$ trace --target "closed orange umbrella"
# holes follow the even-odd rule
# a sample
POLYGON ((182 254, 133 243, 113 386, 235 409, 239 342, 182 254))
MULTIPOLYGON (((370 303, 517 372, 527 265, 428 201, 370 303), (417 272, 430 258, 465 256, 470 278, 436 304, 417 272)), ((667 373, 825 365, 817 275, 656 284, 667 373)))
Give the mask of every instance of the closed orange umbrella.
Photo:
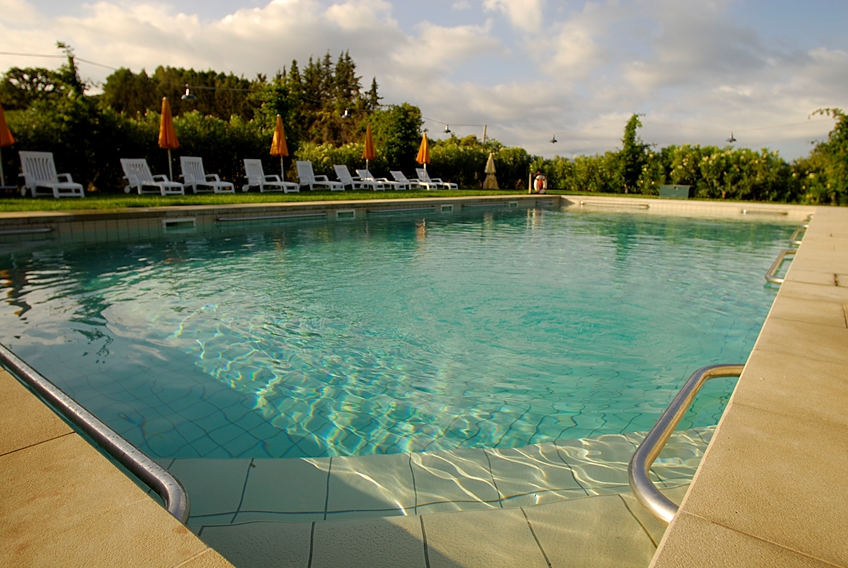
POLYGON ((416 158, 416 162, 423 165, 426 170, 427 163, 430 163, 429 149, 429 145, 426 132, 425 132, 422 139, 418 154, 416 158))
POLYGON ((163 97, 162 106, 159 137, 158 142, 160 147, 168 149, 168 159, 170 179, 173 180, 171 157, 171 150, 179 147, 178 141, 174 127, 169 103, 166 97, 163 97))
MULTIPOLYGON (((3 111, 2 104, 0 104, 0 148, 14 144, 15 140, 10 131, 7 125, 3 111)), ((5 186, 5 180, 2 167, 2 154, 0 154, 0 185, 5 186)))
POLYGON ((369 123, 366 128, 366 132, 364 148, 362 158, 366 160, 366 169, 369 169, 369 160, 376 158, 376 155, 373 140, 371 128, 369 123))
POLYGON ((282 180, 285 181, 283 158, 289 154, 285 137, 283 123, 279 113, 276 117, 276 123, 270 151, 271 156, 280 156, 282 180))

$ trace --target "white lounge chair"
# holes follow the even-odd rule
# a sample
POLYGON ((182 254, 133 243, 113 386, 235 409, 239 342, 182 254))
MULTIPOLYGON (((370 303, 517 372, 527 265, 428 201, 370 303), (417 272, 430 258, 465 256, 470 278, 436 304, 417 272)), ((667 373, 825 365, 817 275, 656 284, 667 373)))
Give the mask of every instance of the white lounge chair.
POLYGON ((235 193, 234 185, 231 182, 221 181, 217 174, 205 174, 201 157, 190 157, 182 156, 180 159, 182 174, 185 186, 191 186, 193 193, 207 192, 222 193, 235 193))
POLYGON ((454 183, 444 182, 439 178, 430 178, 429 173, 423 168, 417 168, 416 171, 420 182, 427 184, 433 184, 437 186, 436 189, 440 186, 445 189, 458 189, 458 185, 454 183))
POLYGON ((125 175, 124 178, 128 180, 128 185, 124 189, 125 193, 130 193, 134 187, 140 196, 145 193, 158 194, 163 196, 170 195, 184 195, 184 185, 178 182, 170 181, 166 175, 153 175, 145 159, 121 159, 120 161, 125 175))
POLYGON ((279 176, 273 174, 265 175, 261 160, 257 159, 244 159, 245 174, 248 182, 242 189, 246 192, 252 187, 259 187, 260 193, 267 192, 283 191, 286 193, 292 193, 299 192, 299 185, 295 183, 291 182, 282 181, 279 176))
POLYGON ((341 182, 329 180, 325 175, 316 176, 313 171, 312 165, 310 161, 297 161, 296 166, 300 183, 300 187, 308 186, 311 191, 317 188, 324 188, 333 191, 344 191, 344 186, 341 182))
POLYGON ((40 189, 49 191, 41 194, 51 195, 55 198, 66 197, 84 197, 84 192, 81 184, 73 182, 71 174, 67 173, 57 174, 52 153, 48 152, 42 152, 20 151, 19 153, 23 175, 25 180, 21 196, 25 196, 28 189, 34 197, 38 197, 40 189), (66 177, 65 181, 59 181, 60 176, 66 177))
POLYGON ((396 182, 402 183, 406 184, 409 189, 418 189, 421 187, 421 183, 417 180, 411 180, 407 178, 403 172, 399 171, 390 171, 390 173, 396 182))
POLYGON ((372 180, 364 180, 359 177, 355 178, 351 175, 346 165, 334 165, 335 172, 340 182, 354 190, 359 189, 369 189, 374 191, 379 190, 385 190, 385 184, 379 183, 372 180))
POLYGON ((403 190, 408 189, 409 183, 388 180, 387 178, 375 178, 368 169, 356 169, 357 173, 360 179, 364 181, 372 181, 384 184, 384 186, 397 190, 403 190))

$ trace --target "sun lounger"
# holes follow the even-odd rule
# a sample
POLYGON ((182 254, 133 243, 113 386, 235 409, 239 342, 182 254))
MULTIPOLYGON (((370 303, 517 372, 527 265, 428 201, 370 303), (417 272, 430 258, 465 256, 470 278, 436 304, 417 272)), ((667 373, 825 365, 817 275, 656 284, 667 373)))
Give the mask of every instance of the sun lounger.
POLYGON ((261 160, 257 159, 244 159, 245 172, 248 183, 242 187, 243 191, 247 191, 252 187, 258 187, 261 193, 283 191, 286 193, 292 193, 299 192, 299 185, 293 182, 282 181, 279 176, 270 174, 265 175, 261 160))
POLYGON ((447 189, 458 189, 458 185, 454 183, 444 182, 439 178, 430 178, 429 174, 425 168, 417 168, 416 172, 421 183, 431 185, 436 185, 436 189, 442 188, 447 189))
POLYGON ((191 186, 193 193, 207 192, 222 193, 235 193, 234 185, 231 182, 221 181, 217 174, 205 174, 201 157, 190 157, 182 156, 180 159, 182 174, 185 186, 191 186))
POLYGON ((124 189, 125 193, 129 193, 135 188, 140 196, 146 193, 155 194, 159 194, 163 196, 170 195, 184 195, 184 185, 178 182, 170 181, 166 175, 153 175, 145 159, 122 159, 120 160, 128 185, 124 189))
POLYGON ((411 180, 406 177, 401 171, 390 171, 390 173, 396 182, 405 183, 409 189, 418 189, 423 186, 420 184, 418 180, 411 180))
POLYGON ((318 188, 328 189, 332 191, 344 191, 344 186, 341 182, 328 180, 327 176, 321 175, 315 175, 310 161, 297 161, 296 166, 301 187, 307 186, 311 190, 318 188))
POLYGON ((358 175, 361 180, 372 181, 383 184, 386 187, 396 190, 404 190, 409 188, 408 183, 388 180, 387 178, 375 178, 368 169, 356 169, 358 175))
POLYGON ((43 152, 19 151, 23 176, 25 180, 21 195, 25 196, 28 189, 34 198, 41 194, 51 195, 55 198, 66 197, 84 197, 84 192, 81 184, 73 182, 71 174, 67 173, 57 174, 52 152, 43 152), (65 177, 65 181, 59 181, 60 176, 65 177))

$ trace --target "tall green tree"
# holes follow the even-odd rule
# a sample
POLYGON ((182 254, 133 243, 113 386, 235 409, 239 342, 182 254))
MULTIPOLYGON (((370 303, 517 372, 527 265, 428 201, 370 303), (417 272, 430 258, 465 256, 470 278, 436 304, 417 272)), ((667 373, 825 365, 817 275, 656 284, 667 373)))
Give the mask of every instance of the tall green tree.
POLYGON ((794 166, 794 174, 807 201, 814 203, 848 204, 848 117, 840 108, 822 108, 812 114, 830 116, 836 120, 834 127, 830 132, 827 140, 817 144, 808 157, 797 161, 794 166))
POLYGON ((381 148, 386 160, 392 167, 408 172, 416 166, 415 159, 421 139, 421 129, 423 122, 420 109, 407 103, 403 103, 399 105, 391 105, 387 108, 375 111, 371 116, 369 120, 372 125, 372 132, 377 144, 381 148))
POLYGON ((621 176, 625 193, 637 190, 639 178, 646 163, 649 146, 640 139, 637 132, 642 125, 638 114, 634 113, 626 124, 622 141, 622 147, 619 153, 620 160, 621 176))

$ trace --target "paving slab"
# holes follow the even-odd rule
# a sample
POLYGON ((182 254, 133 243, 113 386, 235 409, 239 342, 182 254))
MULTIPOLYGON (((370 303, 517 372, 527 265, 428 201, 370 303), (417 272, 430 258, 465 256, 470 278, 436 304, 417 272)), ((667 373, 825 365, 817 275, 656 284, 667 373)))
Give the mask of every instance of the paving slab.
POLYGON ((71 427, 61 419, 7 371, 0 369, 0 426, 0 456, 29 446, 72 433, 71 427))
POLYGON ((0 503, 0 564, 11 566, 32 566, 57 565, 56 559, 69 566, 114 566, 131 564, 143 558, 145 566, 174 566, 203 552, 207 547, 184 526, 166 512, 129 479, 79 436, 71 435, 56 439, 0 457, 0 471, 4 471, 3 498, 0 503))
POLYGON ((650 566, 652 568, 727 568, 750 567, 812 568, 833 568, 833 565, 755 537, 729 529, 693 515, 681 514, 673 521, 650 566))
POLYGON ((821 420, 848 428, 848 415, 845 411, 845 402, 848 398, 848 382, 845 365, 808 359, 801 356, 770 352, 762 353, 756 348, 746 367, 746 373, 751 379, 739 383, 734 393, 734 404, 739 404, 805 420, 821 420))
POLYGON ((733 403, 724 418, 684 502, 684 511, 724 526, 841 566, 848 566, 848 549, 845 538, 848 525, 848 486, 845 482, 845 473, 848 469, 848 453, 840 450, 848 447, 848 429, 835 427, 816 421, 808 421, 733 403))

